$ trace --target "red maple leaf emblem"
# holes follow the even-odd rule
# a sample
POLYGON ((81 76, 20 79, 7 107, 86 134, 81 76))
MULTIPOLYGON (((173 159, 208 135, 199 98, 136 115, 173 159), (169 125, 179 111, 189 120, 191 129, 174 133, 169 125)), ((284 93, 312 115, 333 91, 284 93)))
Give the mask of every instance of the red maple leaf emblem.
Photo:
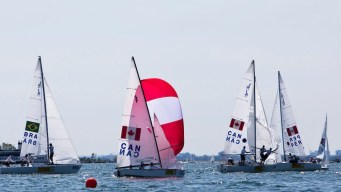
POLYGON ((239 126, 239 123, 237 122, 236 121, 235 126, 239 126))
POLYGON ((132 136, 132 135, 136 134, 131 130, 129 130, 128 135, 132 136))

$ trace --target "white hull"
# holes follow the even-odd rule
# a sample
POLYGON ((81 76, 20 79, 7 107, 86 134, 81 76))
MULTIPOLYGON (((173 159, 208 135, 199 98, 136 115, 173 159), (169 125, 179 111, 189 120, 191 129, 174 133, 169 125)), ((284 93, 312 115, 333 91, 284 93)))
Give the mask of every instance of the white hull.
POLYGON ((218 171, 223 173, 234 172, 247 172, 251 173, 266 172, 271 172, 292 171, 314 171, 322 169, 320 164, 306 163, 299 163, 295 164, 291 163, 276 163, 278 164, 264 165, 259 164, 253 165, 246 165, 242 166, 236 165, 231 165, 221 164, 217 165, 217 169, 218 171))
POLYGON ((119 169, 113 174, 118 177, 153 177, 157 178, 172 177, 184 177, 185 173, 185 170, 175 169, 119 169))
POLYGON ((0 167, 0 174, 72 174, 76 173, 80 170, 81 166, 81 164, 56 164, 52 165, 40 165, 31 167, 23 166, 2 167, 0 167))

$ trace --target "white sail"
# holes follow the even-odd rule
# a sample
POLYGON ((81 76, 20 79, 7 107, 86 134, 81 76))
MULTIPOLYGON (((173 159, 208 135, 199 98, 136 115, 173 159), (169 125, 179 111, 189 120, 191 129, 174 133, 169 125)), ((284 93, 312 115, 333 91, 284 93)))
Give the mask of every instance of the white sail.
POLYGON ((163 131, 159 121, 156 115, 154 113, 154 127, 156 139, 157 139, 157 143, 161 160, 162 166, 162 168, 181 168, 181 166, 177 161, 176 157, 172 148, 167 140, 164 132, 163 131))
POLYGON ((227 131, 227 135, 225 141, 224 154, 240 154, 241 151, 244 145, 248 151, 254 152, 255 148, 255 144, 254 133, 247 133, 250 131, 254 130, 253 117, 251 117, 253 111, 253 107, 251 111, 251 102, 253 97, 254 81, 254 63, 252 62, 247 71, 245 75, 242 83, 242 87, 238 96, 231 120, 227 131))
POLYGON ((273 141, 279 148, 275 154, 274 155, 277 162, 281 162, 282 161, 281 154, 283 154, 283 151, 281 146, 280 148, 282 142, 281 135, 282 131, 280 127, 281 123, 279 116, 280 115, 279 106, 278 92, 277 90, 276 96, 275 103, 273 108, 271 120, 270 125, 271 131, 275 132, 276 133, 272 134, 274 136, 273 141))
POLYGON ((318 155, 319 155, 323 153, 323 151, 324 153, 326 148, 327 134, 327 116, 326 119, 323 132, 322 136, 318 150, 317 156, 318 155))
MULTIPOLYGON (((272 148, 272 150, 274 150, 278 148, 278 144, 276 140, 278 136, 278 135, 272 128, 268 126, 268 124, 263 104, 258 88, 257 83, 256 84, 256 91, 255 89, 256 97, 256 135, 257 141, 256 139, 257 148, 259 149, 263 147, 261 146, 265 146, 268 150, 268 148, 272 148)), ((272 153, 267 159, 268 160, 264 163, 273 163, 277 162, 277 158, 276 153, 272 153)), ((261 159, 260 158, 260 153, 256 153, 257 155, 257 160, 261 159)))
POLYGON ((54 163, 61 164, 67 164, 78 163, 80 162, 77 154, 75 150, 72 142, 66 129, 65 125, 59 112, 56 104, 53 97, 50 89, 45 78, 44 79, 44 83, 46 103, 48 124, 48 132, 49 142, 53 144, 54 148, 54 155, 53 157, 54 163))
POLYGON ((283 134, 283 143, 285 151, 285 155, 291 153, 292 155, 301 156, 305 156, 304 146, 303 145, 301 136, 299 133, 294 116, 293 112, 284 83, 280 74, 280 72, 278 72, 279 88, 279 92, 281 121, 283 134))
POLYGON ((320 166, 324 167, 328 167, 329 163, 330 155, 329 147, 329 143, 327 139, 326 143, 327 141, 327 147, 324 153, 323 162, 322 160, 322 165, 320 166))
POLYGON ((317 156, 322 154, 323 153, 322 167, 327 167, 327 166, 329 163, 329 148, 327 136, 327 117, 326 115, 325 126, 324 124, 324 129, 320 143, 318 150, 317 156))
POLYGON ((125 103, 122 118, 122 128, 121 137, 119 140, 119 148, 117 158, 117 167, 120 168, 121 167, 136 166, 141 164, 141 162, 146 163, 159 163, 159 159, 151 122, 150 117, 138 74, 135 64, 134 60, 132 58, 132 63, 130 69, 129 80, 127 90, 125 103))
POLYGON ((47 146, 46 125, 45 118, 44 99, 44 95, 42 79, 41 62, 39 58, 35 71, 32 88, 32 91, 30 95, 29 106, 26 121, 25 129, 24 134, 20 156, 24 156, 27 154, 31 154, 35 156, 38 155, 47 155, 47 146))

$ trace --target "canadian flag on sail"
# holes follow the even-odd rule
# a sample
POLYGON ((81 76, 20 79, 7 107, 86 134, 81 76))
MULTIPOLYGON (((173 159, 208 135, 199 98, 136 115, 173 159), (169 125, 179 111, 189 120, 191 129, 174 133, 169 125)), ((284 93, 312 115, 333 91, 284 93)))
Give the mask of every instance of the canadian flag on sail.
POLYGON ((230 127, 236 129, 240 130, 241 131, 242 131, 245 123, 243 121, 237 120, 233 118, 232 118, 230 123, 230 127))
POLYGON ((140 139, 141 132, 141 128, 132 127, 122 126, 121 138, 123 139, 134 140, 139 141, 140 139))
POLYGON ((298 130, 296 125, 294 126, 293 126, 289 128, 287 128, 287 132, 289 136, 295 135, 298 134, 298 130))

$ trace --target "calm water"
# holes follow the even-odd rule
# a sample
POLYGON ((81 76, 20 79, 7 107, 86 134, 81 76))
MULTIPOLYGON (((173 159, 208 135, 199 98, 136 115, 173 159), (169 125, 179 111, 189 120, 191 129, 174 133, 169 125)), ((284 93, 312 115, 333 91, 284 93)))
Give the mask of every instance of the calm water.
POLYGON ((246 173, 221 174, 215 170, 216 164, 206 163, 189 163, 184 165, 186 172, 185 178, 157 179, 116 178, 113 174, 114 168, 114 164, 84 164, 80 172, 75 175, 0 175, 0 191, 94 191, 137 191, 175 191, 226 191, 229 189, 232 191, 289 191, 341 191, 341 164, 331 164, 329 171, 313 172, 294 172, 272 173, 260 173, 256 174, 246 173), (85 180, 90 177, 96 178, 98 185, 96 189, 89 189, 85 188, 85 180))

